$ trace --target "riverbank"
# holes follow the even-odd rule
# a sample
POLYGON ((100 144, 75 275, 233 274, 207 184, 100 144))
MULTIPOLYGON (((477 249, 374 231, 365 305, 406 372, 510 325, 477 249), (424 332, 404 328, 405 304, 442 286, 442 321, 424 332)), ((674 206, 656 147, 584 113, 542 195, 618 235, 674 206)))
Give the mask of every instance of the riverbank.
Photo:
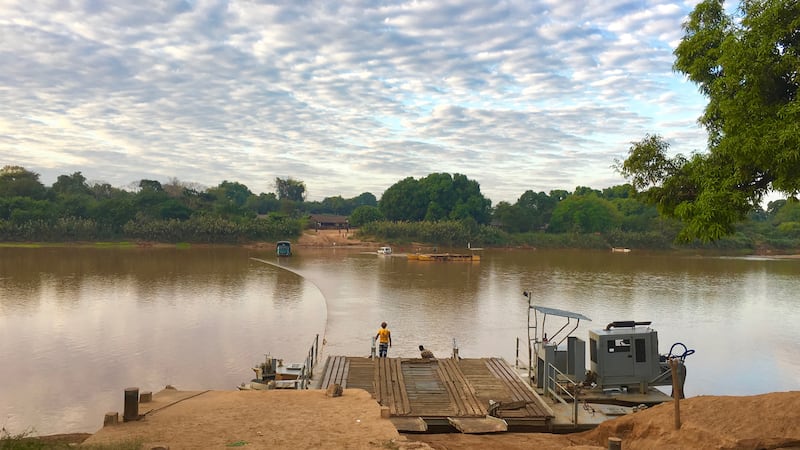
MULTIPOLYGON (((408 249, 423 249, 423 251, 433 251, 438 245, 430 243, 408 243, 402 244, 382 241, 360 235, 357 229, 328 229, 320 230, 306 229, 295 239, 291 240, 293 246, 323 248, 339 247, 376 250, 383 245, 389 245, 397 252, 402 252, 408 249)), ((148 241, 128 241, 94 242, 77 241, 73 242, 0 242, 0 247, 25 247, 29 248, 50 247, 134 248, 170 248, 241 247, 274 251, 275 242, 252 242, 239 244, 209 243, 172 243, 148 241)), ((767 257, 777 259, 800 259, 800 249, 789 248, 781 249, 759 246, 755 248, 695 248, 691 247, 679 248, 633 248, 632 251, 663 251, 672 253, 767 257)), ((612 247, 593 245, 584 246, 578 245, 550 245, 542 247, 551 250, 610 250, 612 247)), ((494 249, 537 250, 538 246, 526 244, 510 246, 482 246, 486 249, 494 249)))
POLYGON ((681 429, 675 430, 673 404, 664 404, 607 422, 588 432, 563 435, 540 433, 508 433, 477 435, 453 434, 399 434, 387 419, 381 418, 379 406, 365 390, 347 389, 341 397, 329 397, 321 390, 226 391, 188 392, 176 391, 157 393, 161 403, 147 407, 155 409, 141 420, 106 426, 85 440, 83 444, 110 445, 135 441, 143 443, 146 450, 160 444, 172 450, 241 446, 251 448, 410 449, 456 449, 475 450, 487 448, 520 449, 606 449, 609 437, 621 438, 625 449, 783 449, 800 448, 800 391, 741 397, 713 396, 692 397, 681 401, 681 429))
POLYGON ((339 230, 305 230, 297 240, 296 245, 302 247, 344 247, 367 248, 378 248, 380 244, 372 242, 363 241, 357 237, 355 231, 339 230))

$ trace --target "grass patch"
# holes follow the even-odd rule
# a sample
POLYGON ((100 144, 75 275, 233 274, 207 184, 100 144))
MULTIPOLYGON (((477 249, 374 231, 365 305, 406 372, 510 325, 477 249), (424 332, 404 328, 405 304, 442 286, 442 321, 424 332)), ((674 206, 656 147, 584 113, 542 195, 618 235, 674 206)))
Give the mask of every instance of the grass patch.
POLYGON ((75 449, 77 444, 82 448, 94 450, 139 450, 144 442, 140 439, 135 439, 106 444, 100 444, 82 445, 80 444, 91 435, 87 433, 78 433, 47 436, 34 436, 34 430, 30 429, 18 434, 10 434, 4 427, 0 432, 0 450, 60 450, 75 449))
POLYGON ((93 246, 103 248, 109 247, 116 248, 123 248, 134 247, 137 245, 131 242, 125 241, 121 241, 117 242, 95 242, 93 246))
POLYGON ((73 247, 84 248, 88 247, 101 248, 133 248, 137 247, 137 243, 126 241, 106 241, 88 242, 78 241, 76 242, 0 242, 0 247, 11 248, 52 248, 73 247))
POLYGON ((113 443, 105 444, 101 444, 81 445, 80 448, 82 449, 99 450, 140 450, 142 447, 143 441, 139 439, 140 440, 130 440, 113 443))
POLYGON ((189 249, 191 248, 191 244, 190 243, 182 242, 180 243, 176 243, 175 245, 177 249, 189 249))
POLYGON ((42 247, 42 244, 36 243, 29 243, 9 242, 2 242, 1 244, 0 242, 0 247, 15 248, 38 248, 42 247))

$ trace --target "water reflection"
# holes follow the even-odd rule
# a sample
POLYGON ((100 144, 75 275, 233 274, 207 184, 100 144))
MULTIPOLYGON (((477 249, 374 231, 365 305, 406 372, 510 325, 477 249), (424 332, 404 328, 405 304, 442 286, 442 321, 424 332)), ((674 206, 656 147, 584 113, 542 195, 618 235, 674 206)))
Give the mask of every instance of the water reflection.
POLYGON ((795 297, 800 287, 800 261, 729 258, 710 258, 652 253, 613 254, 609 252, 486 250, 479 264, 409 261, 402 257, 384 257, 347 249, 300 249, 290 258, 277 259, 272 252, 234 248, 160 249, 0 249, 0 356, 13 363, 0 365, 0 414, 11 431, 33 426, 41 433, 97 430, 104 412, 121 408, 123 388, 133 386, 155 391, 170 383, 184 389, 230 389, 253 375, 249 368, 268 352, 292 362, 302 360, 316 333, 325 334, 324 354, 367 355, 380 321, 387 320, 394 337, 390 356, 416 356, 421 343, 440 356, 449 355, 455 340, 463 357, 499 356, 514 362, 516 338, 526 338, 528 302, 521 294, 524 289, 533 292, 536 304, 581 312, 594 320, 580 325, 579 336, 615 320, 651 320, 658 331, 663 353, 676 341, 698 350, 688 362, 687 394, 747 394, 800 388, 800 364, 794 356, 800 340, 796 325, 800 319, 795 297), (299 272, 303 276, 251 259, 260 258, 299 272))
POLYGON ((284 270, 277 269, 265 271, 268 276, 274 283, 272 299, 274 304, 279 307, 290 307, 302 298, 304 283, 302 277, 297 274, 284 270))

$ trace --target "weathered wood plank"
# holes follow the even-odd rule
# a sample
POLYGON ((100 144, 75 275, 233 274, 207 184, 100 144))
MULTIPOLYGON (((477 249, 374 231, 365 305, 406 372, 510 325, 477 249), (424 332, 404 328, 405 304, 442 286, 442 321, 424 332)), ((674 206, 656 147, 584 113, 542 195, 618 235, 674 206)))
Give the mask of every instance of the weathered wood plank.
POLYGON ((401 432, 424 432, 428 430, 427 423, 420 417, 391 417, 390 420, 397 430, 401 432))
POLYGON ((401 407, 397 407, 400 412, 401 410, 401 414, 409 414, 411 410, 405 379, 402 369, 402 362, 398 358, 397 369, 397 377, 398 385, 400 388, 400 395, 398 399, 397 399, 401 407))
POLYGON ((322 388, 327 388, 330 384, 334 384, 336 383, 341 384, 342 379, 341 366, 345 363, 347 358, 343 356, 334 356, 327 359, 325 375, 322 382, 322 388))
POLYGON ((336 358, 332 356, 328 356, 325 366, 325 370, 323 376, 321 384, 321 389, 326 389, 330 384, 330 378, 332 370, 332 361, 336 358))
POLYGON ((341 385, 343 389, 347 388, 348 380, 349 373, 350 363, 349 359, 345 359, 343 366, 342 376, 342 380, 340 384, 341 385))
POLYGON ((457 360, 452 359, 448 359, 446 363, 447 368, 458 388, 458 392, 462 399, 465 409, 466 414, 471 415, 482 416, 486 415, 487 409, 477 397, 475 389, 461 370, 457 360))
POLYGON ((404 361, 402 369, 410 403, 410 415, 414 415, 426 417, 445 417, 455 414, 455 408, 447 389, 444 385, 436 367, 437 361, 413 359, 404 361))
POLYGON ((461 416, 465 415, 465 407, 463 403, 463 399, 460 396, 454 381, 448 372, 448 366, 444 360, 438 362, 437 368, 437 372, 439 375, 445 388, 447 389, 450 399, 453 403, 455 408, 455 414, 461 416))
POLYGON ((512 401, 528 400, 533 399, 533 394, 523 386, 521 387, 517 381, 519 377, 505 370, 505 364, 495 358, 491 358, 486 362, 500 380, 503 381, 512 394, 512 401))
MULTIPOLYGON (((526 385, 522 379, 514 374, 508 366, 503 360, 496 358, 491 358, 491 363, 497 373, 501 374, 503 380, 507 386, 514 394, 513 400, 526 402, 525 408, 527 416, 536 417, 552 417, 552 415, 547 407, 543 403, 541 399, 526 385)), ((503 414, 514 414, 510 411, 504 411, 503 414)))
POLYGON ((374 379, 375 377, 374 370, 374 361, 367 357, 347 357, 346 368, 346 388, 358 388, 363 389, 370 393, 376 399, 374 379))
POLYGON ((508 425, 504 420, 494 417, 488 416, 486 417, 478 418, 448 417, 448 421, 457 429, 463 433, 481 433, 504 432, 508 430, 508 425))
POLYGON ((383 391, 383 387, 382 382, 380 376, 380 362, 378 358, 373 361, 374 367, 373 371, 374 375, 375 395, 376 399, 381 406, 387 406, 383 400, 385 395, 383 391))
POLYGON ((391 396, 391 391, 388 387, 387 380, 390 376, 387 371, 388 362, 388 358, 378 358, 376 363, 378 371, 378 378, 377 378, 380 396, 379 399, 379 403, 383 406, 388 406, 392 415, 397 415, 396 407, 392 401, 391 396))
POLYGON ((502 359, 492 358, 460 360, 447 359, 431 360, 393 358, 329 357, 324 376, 323 384, 338 383, 349 388, 360 387, 369 390, 379 404, 388 408, 392 419, 408 419, 409 426, 417 430, 422 419, 479 418, 486 417, 490 399, 504 406, 498 410, 498 417, 527 421, 546 421, 547 414, 537 410, 536 401, 541 401, 508 366, 502 359))
POLYGON ((387 381, 388 385, 387 388, 390 393, 394 414, 399 415, 403 413, 402 405, 399 404, 398 399, 401 398, 397 374, 399 367, 399 359, 387 359, 387 381))
POLYGON ((485 408, 482 408, 471 387, 454 360, 448 359, 439 360, 439 366, 444 376, 447 380, 447 384, 453 398, 458 409, 459 415, 466 416, 484 416, 486 412, 485 408))
POLYGON ((340 384, 341 386, 342 372, 341 367, 346 358, 336 357, 334 361, 331 379, 331 384, 340 384))

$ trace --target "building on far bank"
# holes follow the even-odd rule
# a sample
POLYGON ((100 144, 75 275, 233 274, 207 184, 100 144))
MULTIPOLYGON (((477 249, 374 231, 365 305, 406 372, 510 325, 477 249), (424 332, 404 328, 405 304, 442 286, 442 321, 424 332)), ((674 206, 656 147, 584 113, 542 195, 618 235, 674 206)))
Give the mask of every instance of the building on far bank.
POLYGON ((309 221, 311 226, 316 229, 349 229, 349 224, 348 217, 346 216, 327 214, 309 214, 309 221))

